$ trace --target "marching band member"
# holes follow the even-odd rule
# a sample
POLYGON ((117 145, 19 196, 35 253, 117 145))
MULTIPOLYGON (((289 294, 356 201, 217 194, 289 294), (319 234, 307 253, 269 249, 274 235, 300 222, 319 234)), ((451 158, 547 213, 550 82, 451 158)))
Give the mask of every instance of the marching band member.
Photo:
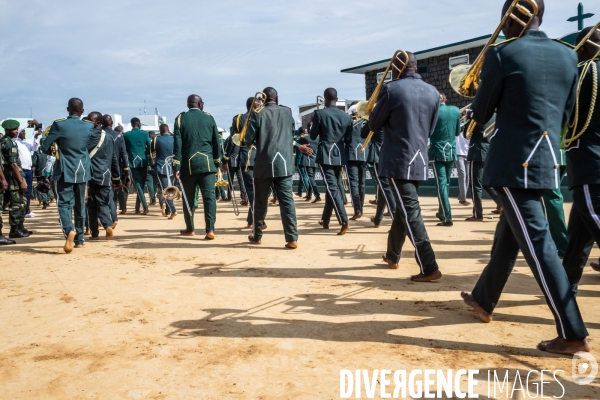
POLYGON ((177 179, 180 179, 184 193, 184 216, 186 229, 179 232, 184 236, 194 236, 194 202, 197 189, 202 193, 205 221, 206 240, 215 240, 214 232, 216 219, 216 202, 215 193, 216 173, 221 161, 221 148, 218 129, 214 118, 203 110, 204 103, 198 95, 190 95, 187 100, 187 106, 189 110, 178 115, 175 122, 174 139, 174 157, 173 166, 177 179))
POLYGON ((408 60, 402 60, 408 64, 400 77, 395 69, 393 80, 385 85, 378 96, 377 103, 369 118, 370 131, 376 132, 383 128, 384 136, 380 154, 379 175, 390 179, 397 206, 388 239, 388 249, 383 259, 391 269, 398 269, 402 250, 407 234, 415 248, 415 257, 420 269, 420 273, 411 277, 412 281, 423 282, 437 280, 442 277, 423 220, 417 192, 421 182, 428 179, 427 145, 428 139, 434 131, 440 107, 440 93, 432 86, 422 81, 421 77, 417 72, 417 60, 413 53, 408 53, 408 60))
MULTIPOLYGON (((0 140, 0 198, 4 197, 4 193, 9 187, 8 182, 5 177, 3 170, 4 170, 5 164, 2 148, 1 139, 0 140)), ((2 217, 2 213, 0 210, 0 245, 9 245, 16 244, 16 242, 5 237, 2 232, 3 224, 2 217)))
POLYGON ((329 88, 324 91, 325 109, 315 111, 310 136, 312 140, 320 139, 317 155, 317 160, 326 185, 327 194, 326 201, 320 223, 324 229, 328 229, 332 213, 334 210, 341 227, 339 235, 343 235, 350 230, 349 221, 344 205, 342 193, 343 187, 340 183, 342 168, 345 163, 345 144, 350 142, 353 124, 349 115, 337 108, 336 104, 338 99, 337 90, 329 88))
POLYGON ((105 114, 102 120, 102 128, 109 137, 111 137, 114 143, 114 152, 117 154, 119 170, 119 175, 123 184, 118 186, 113 186, 113 193, 110 203, 112 220, 114 226, 118 221, 118 216, 116 210, 117 203, 119 204, 122 214, 126 213, 127 203, 127 188, 131 183, 129 169, 128 157, 123 136, 120 132, 112 129, 113 123, 112 116, 105 114))
POLYGON ((149 211, 147 202, 144 193, 144 188, 147 182, 148 168, 150 157, 150 152, 151 140, 147 132, 141 130, 141 122, 138 117, 133 117, 130 122, 133 129, 124 134, 124 140, 127 151, 130 168, 130 172, 137 192, 138 197, 136 201, 136 206, 139 207, 140 201, 143 208, 142 215, 147 215, 149 211))
MULTIPOLYGON (((562 129, 569 121, 575 100, 577 77, 577 58, 574 52, 550 39, 539 29, 544 15, 544 1, 538 0, 539 12, 520 39, 523 26, 509 17, 502 28, 507 41, 491 46, 486 54, 480 77, 480 85, 472 106, 475 120, 480 124, 486 124, 497 110, 496 126, 498 130, 490 145, 483 181, 484 185, 495 187, 504 209, 497 226, 490 260, 471 294, 461 293, 465 302, 475 309, 483 322, 491 322, 493 311, 499 301, 503 289, 521 250, 537 281, 554 316, 558 335, 557 339, 541 342, 537 347, 543 351, 571 355, 579 351, 590 351, 591 347, 586 338, 588 334, 568 279, 549 231, 541 198, 545 190, 559 188, 559 166, 557 162, 562 129)), ((507 0, 501 15, 505 15, 512 2, 507 0)), ((524 18, 521 12, 515 10, 515 15, 524 18)), ((527 2, 523 6, 533 11, 527 2)))
POLYGON ((305 171, 308 182, 307 197, 304 201, 311 202, 313 194, 315 198, 311 203, 316 203, 321 201, 321 197, 316 183, 315 176, 317 165, 316 161, 319 142, 318 138, 313 141, 308 133, 310 130, 311 125, 310 123, 304 134, 299 137, 298 144, 298 148, 302 153, 302 167, 305 171))
POLYGON ((350 108, 349 112, 353 121, 353 128, 349 143, 346 144, 347 160, 346 170, 348 176, 349 186, 354 213, 350 220, 356 220, 361 218, 363 214, 364 201, 365 197, 365 187, 366 171, 367 151, 361 151, 364 141, 361 135, 361 130, 364 122, 359 118, 354 103, 350 108))
POLYGON ((174 139, 170 132, 167 124, 161 124, 159 128, 160 132, 160 135, 156 137, 153 143, 156 160, 155 167, 157 175, 161 188, 159 197, 162 201, 161 207, 163 216, 171 220, 175 218, 178 215, 173 200, 165 199, 161 192, 169 186, 169 177, 172 180, 173 171, 172 162, 167 159, 173 156, 174 139))

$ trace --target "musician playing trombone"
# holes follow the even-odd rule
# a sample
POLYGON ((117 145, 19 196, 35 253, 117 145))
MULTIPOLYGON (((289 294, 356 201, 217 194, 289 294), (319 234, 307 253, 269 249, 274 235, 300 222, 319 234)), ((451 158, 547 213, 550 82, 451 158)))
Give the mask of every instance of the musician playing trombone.
POLYGON ((530 23, 524 28, 515 18, 526 19, 526 14, 519 8, 508 11, 518 3, 507 0, 503 6, 501 27, 508 41, 488 46, 480 76, 480 83, 472 106, 475 122, 485 125, 497 110, 496 124, 497 132, 491 142, 484 172, 483 184, 495 187, 504 209, 496 228, 491 258, 471 294, 461 293, 465 302, 475 309, 483 322, 491 322, 504 287, 516 262, 519 250, 523 253, 554 317, 558 335, 555 339, 539 343, 538 350, 571 355, 580 351, 590 351, 591 347, 586 338, 588 334, 574 295, 550 234, 542 202, 544 190, 559 188, 559 168, 558 159, 562 128, 569 122, 576 97, 577 69, 577 56, 571 49, 550 39, 539 29, 544 15, 544 1, 537 0, 537 4, 521 1, 521 5, 531 14, 530 23))
POLYGON ((176 209, 175 205, 172 199, 167 199, 162 196, 164 189, 170 186, 169 184, 173 170, 171 158, 173 155, 174 139, 170 132, 167 124, 161 124, 159 127, 160 135, 155 138, 153 142, 153 151, 156 155, 156 159, 155 168, 159 184, 160 184, 159 199, 163 199, 161 206, 162 214, 165 217, 172 220, 178 215, 176 209))
POLYGON ((179 232, 184 236, 194 236, 194 203, 197 189, 199 189, 202 195, 204 209, 206 240, 215 240, 214 232, 216 219, 216 203, 215 192, 216 174, 221 162, 221 148, 218 129, 214 118, 209 114, 203 111, 204 104, 199 95, 190 95, 187 100, 188 111, 179 114, 175 121, 173 152, 174 156, 173 167, 176 177, 181 183, 184 206, 184 216, 186 229, 179 232))

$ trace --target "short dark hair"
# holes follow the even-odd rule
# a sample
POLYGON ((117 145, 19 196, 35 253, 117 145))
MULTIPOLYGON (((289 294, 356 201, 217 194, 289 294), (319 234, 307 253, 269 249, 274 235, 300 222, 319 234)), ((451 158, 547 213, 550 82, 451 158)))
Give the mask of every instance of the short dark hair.
POLYGON ((275 100, 278 96, 278 92, 272 87, 268 87, 263 90, 263 91, 267 96, 267 101, 270 100, 275 100))
POLYGON ((166 129, 170 129, 169 128, 168 124, 162 124, 159 126, 159 130, 161 130, 161 131, 166 128, 166 129))
POLYGON ((103 117, 101 113, 97 111, 93 111, 88 114, 88 119, 97 121, 98 122, 102 122, 103 117))
MULTIPOLYGON (((579 33, 576 39, 575 45, 578 45, 589 33, 593 28, 594 27, 586 27, 579 33)), ((594 34, 592 34, 589 40, 596 43, 600 44, 600 33, 596 30, 594 34)))
POLYGON ((338 99, 338 94, 336 89, 329 87, 331 88, 327 88, 324 92, 324 98, 328 100, 338 99))
POLYGON ((251 110, 250 109, 252 106, 254 99, 254 97, 249 97, 246 102, 246 106, 247 110, 251 110))
POLYGON ((135 124, 141 124, 141 122, 139 118, 135 117, 131 119, 130 122, 132 125, 135 124))

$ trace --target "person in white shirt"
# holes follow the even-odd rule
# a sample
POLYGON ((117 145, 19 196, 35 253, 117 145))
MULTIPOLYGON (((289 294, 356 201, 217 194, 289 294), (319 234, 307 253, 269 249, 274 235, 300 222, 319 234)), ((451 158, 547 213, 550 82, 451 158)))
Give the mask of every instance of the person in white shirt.
POLYGON ((459 203, 464 206, 469 206, 472 204, 467 201, 467 192, 469 185, 469 172, 470 164, 467 160, 467 156, 469 148, 470 141, 461 134, 456 137, 456 143, 457 157, 456 166, 458 174, 459 192, 459 203))
POLYGON ((20 132, 16 140, 16 142, 23 171, 25 175, 27 185, 26 200, 26 218, 31 218, 35 217, 35 214, 31 212, 30 205, 30 201, 32 190, 33 179, 32 164, 32 158, 31 153, 37 151, 39 147, 37 140, 41 133, 41 130, 36 130, 35 135, 28 139, 26 139, 26 132, 23 128, 20 132))

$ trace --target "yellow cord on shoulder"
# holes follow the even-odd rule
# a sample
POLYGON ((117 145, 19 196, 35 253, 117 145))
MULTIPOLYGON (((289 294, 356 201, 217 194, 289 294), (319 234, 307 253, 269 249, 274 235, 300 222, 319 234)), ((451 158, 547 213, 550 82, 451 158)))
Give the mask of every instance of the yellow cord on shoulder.
POLYGON ((565 137, 564 141, 565 147, 570 147, 572 143, 579 139, 587 130, 591 122, 595 109, 598 93, 598 69, 595 60, 590 60, 585 65, 578 83, 577 90, 577 95, 574 119, 572 124, 569 124, 569 128, 573 130, 573 136, 570 138, 565 137), (592 94, 589 111, 586 122, 580 132, 576 134, 579 118, 580 95, 583 82, 591 66, 592 72, 592 94))

